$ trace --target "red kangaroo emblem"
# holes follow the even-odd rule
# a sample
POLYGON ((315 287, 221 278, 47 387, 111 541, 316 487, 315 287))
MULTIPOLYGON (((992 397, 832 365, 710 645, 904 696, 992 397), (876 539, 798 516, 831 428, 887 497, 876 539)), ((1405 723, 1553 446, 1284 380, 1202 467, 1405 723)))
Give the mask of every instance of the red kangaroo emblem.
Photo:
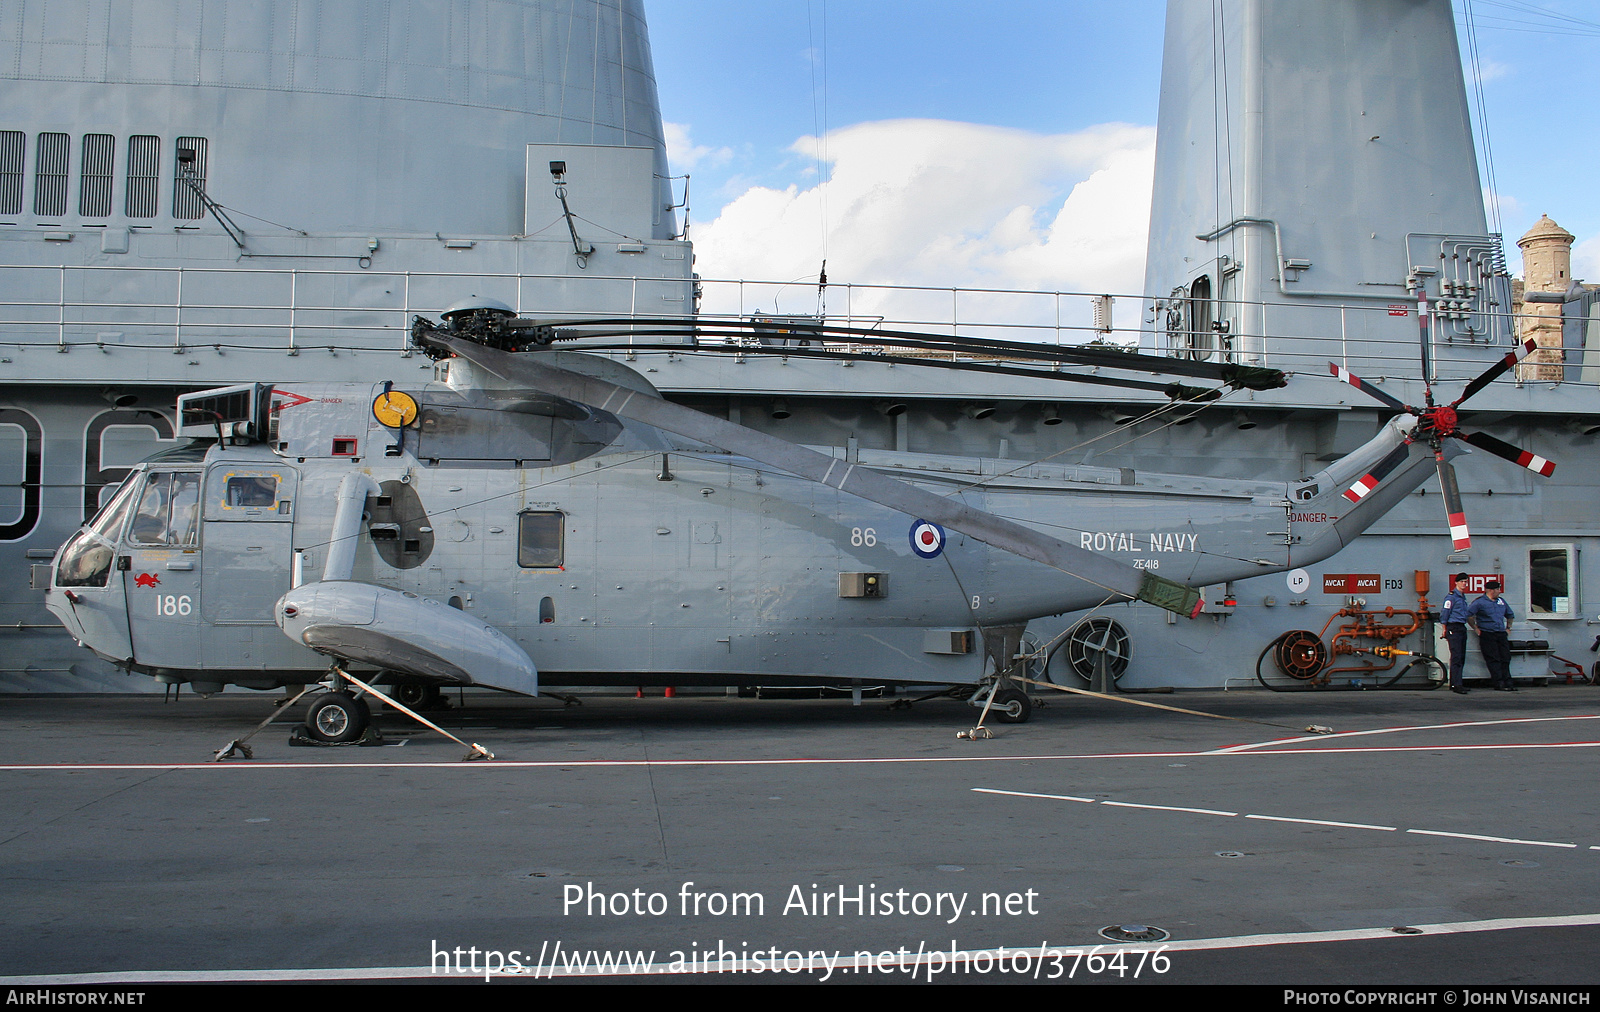
POLYGON ((158 575, 147 573, 140 573, 135 577, 136 588, 156 587, 160 582, 158 575))

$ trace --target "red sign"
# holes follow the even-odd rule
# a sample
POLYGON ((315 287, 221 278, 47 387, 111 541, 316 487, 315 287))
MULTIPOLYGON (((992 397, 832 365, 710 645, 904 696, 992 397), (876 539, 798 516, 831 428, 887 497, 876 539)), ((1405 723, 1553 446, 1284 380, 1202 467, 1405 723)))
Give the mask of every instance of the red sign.
MULTIPOLYGON (((1492 579, 1498 581, 1502 590, 1506 588, 1506 581, 1502 574, 1487 573, 1489 574, 1469 574, 1466 582, 1468 586, 1464 593, 1482 595, 1485 591, 1485 582, 1492 579)), ((1452 572, 1451 577, 1455 576, 1452 572)))
POLYGON ((1336 594, 1379 593, 1382 581, 1380 574, 1324 574, 1323 579, 1323 594, 1336 594))
POLYGON ((1409 315, 1410 307, 1405 304, 1388 304, 1388 315, 1394 317, 1404 317, 1409 315))

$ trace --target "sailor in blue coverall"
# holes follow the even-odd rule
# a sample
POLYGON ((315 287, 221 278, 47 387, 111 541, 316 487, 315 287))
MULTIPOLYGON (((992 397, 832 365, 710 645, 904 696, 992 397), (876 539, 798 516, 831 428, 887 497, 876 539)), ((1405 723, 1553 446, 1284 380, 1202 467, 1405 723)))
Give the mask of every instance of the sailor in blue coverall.
POLYGON ((1467 622, 1479 636, 1480 647, 1496 691, 1516 691, 1509 672, 1510 654, 1508 631, 1514 615, 1510 605, 1499 598, 1500 584, 1493 579, 1485 583, 1486 595, 1471 602, 1467 610, 1467 622))
POLYGON ((1466 596, 1469 574, 1459 573, 1452 578, 1452 589, 1441 604, 1441 619, 1450 654, 1448 674, 1450 688, 1455 693, 1466 694, 1471 691, 1463 685, 1463 670, 1466 654, 1467 627, 1466 622, 1469 603, 1466 596))

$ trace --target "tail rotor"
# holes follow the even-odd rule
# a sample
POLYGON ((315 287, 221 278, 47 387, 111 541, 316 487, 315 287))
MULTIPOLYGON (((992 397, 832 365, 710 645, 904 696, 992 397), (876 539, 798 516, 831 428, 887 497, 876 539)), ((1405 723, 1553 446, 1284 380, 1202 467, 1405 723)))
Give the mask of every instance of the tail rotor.
POLYGON ((1426 387, 1427 405, 1420 408, 1409 405, 1331 362, 1330 374, 1390 408, 1416 417, 1419 421, 1407 441, 1351 486, 1343 495, 1352 502, 1360 502, 1392 471, 1406 458, 1412 442, 1423 442, 1433 450, 1454 550, 1461 551, 1470 547, 1469 531, 1453 466, 1444 456, 1443 445, 1446 439, 1455 438, 1545 477, 1552 476, 1556 465, 1548 459, 1481 432, 1466 432, 1459 427, 1458 407, 1524 359, 1537 346, 1532 339, 1521 342, 1509 353, 1467 384, 1461 395, 1447 405, 1434 405, 1430 382, 1426 387))

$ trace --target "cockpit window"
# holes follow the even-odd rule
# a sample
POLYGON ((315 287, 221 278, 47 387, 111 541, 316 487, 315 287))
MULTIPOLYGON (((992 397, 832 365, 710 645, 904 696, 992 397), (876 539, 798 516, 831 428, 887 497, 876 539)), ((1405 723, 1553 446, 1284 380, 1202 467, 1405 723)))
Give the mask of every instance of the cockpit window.
POLYGON ((560 568, 563 564, 563 535, 564 513, 552 511, 548 512, 527 512, 520 514, 518 564, 525 568, 560 568))
POLYGON ((134 475, 123 482, 111 499, 87 526, 93 532, 114 542, 119 536, 134 499, 134 490, 138 484, 138 476, 134 475))
POLYGON ((141 492, 129 533, 129 541, 138 545, 171 547, 192 546, 197 543, 200 475, 196 472, 157 472, 149 475, 141 492))

